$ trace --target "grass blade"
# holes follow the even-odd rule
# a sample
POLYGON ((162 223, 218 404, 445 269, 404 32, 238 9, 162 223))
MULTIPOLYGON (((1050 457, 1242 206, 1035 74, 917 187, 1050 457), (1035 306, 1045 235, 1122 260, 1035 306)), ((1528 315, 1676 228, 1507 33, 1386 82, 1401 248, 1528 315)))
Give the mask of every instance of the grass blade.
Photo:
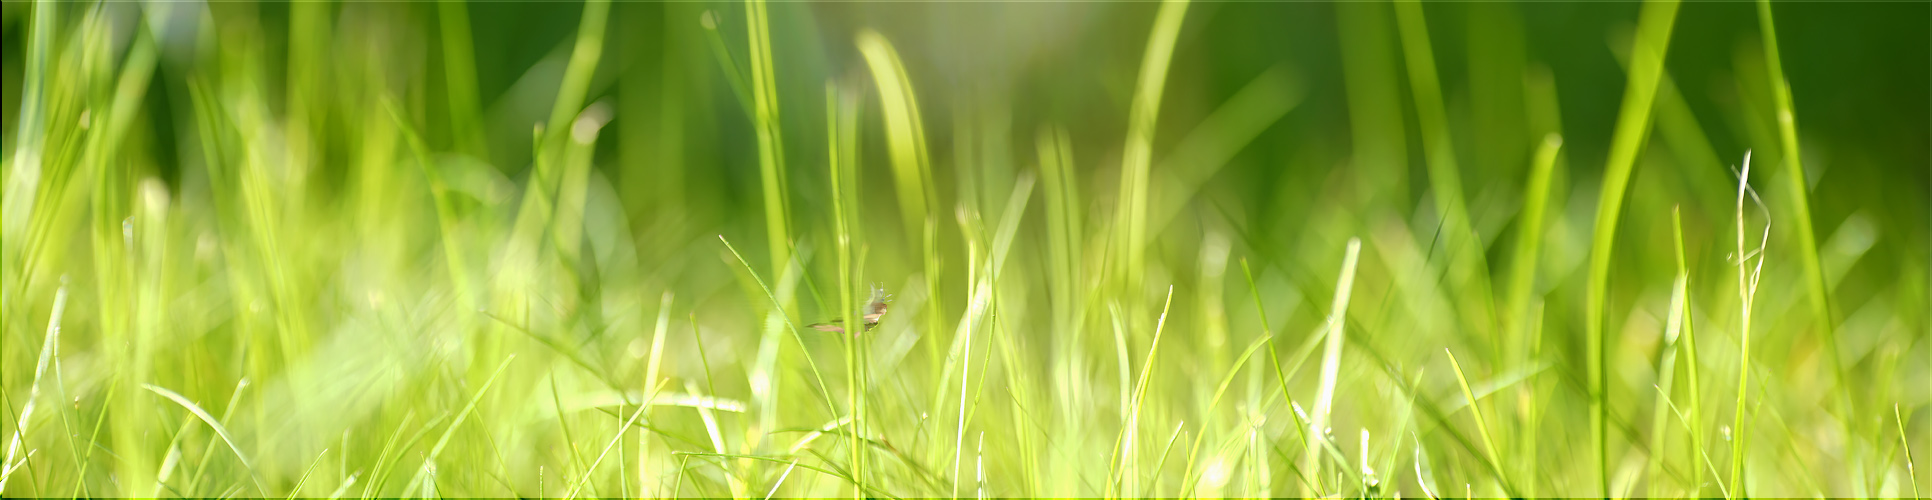
POLYGON ((1913 497, 1916 499, 1922 498, 1917 482, 1916 475, 1915 466, 1908 439, 1905 430, 1905 425, 1899 411, 1899 405, 1895 402, 1894 409, 1894 415, 1906 464, 1906 468, 1913 492, 1913 497))
POLYGON ((0 473, 0 491, 5 491, 5 487, 15 469, 29 460, 22 458, 20 464, 15 464, 15 459, 24 439, 23 435, 26 431, 40 394, 40 382, 44 376, 59 342, 60 324, 68 296, 65 285, 57 290, 53 307, 37 360, 28 398, 18 418, 14 433, 8 442, 5 461, 0 463, 0 468, 5 468, 0 473))
POLYGON ((477 405, 497 379, 517 356, 513 354, 506 358, 470 399, 432 447, 422 466, 406 485, 414 485, 422 483, 431 466, 441 454, 449 443, 455 432, 475 409, 477 405))
POLYGON ((457 149, 475 157, 488 158, 488 150, 482 132, 477 125, 482 121, 477 86, 477 73, 467 5, 467 0, 438 0, 439 31, 442 36, 442 55, 452 131, 457 149))
POLYGON ((1441 224, 1439 228, 1449 262, 1447 273, 1465 324, 1477 331, 1492 329, 1493 303, 1489 297, 1488 270, 1482 258, 1484 249, 1471 224, 1461 181, 1462 173, 1457 161, 1422 4, 1419 0, 1401 0, 1393 3, 1421 132, 1431 192, 1441 224))
MULTIPOLYGON (((1218 385, 1203 413, 1203 422, 1208 422, 1211 413, 1248 359, 1259 349, 1272 345, 1272 336, 1266 336, 1255 341, 1234 361, 1227 374, 1218 385)), ((1189 450, 1186 467, 1184 471, 1181 496, 1187 497, 1195 484, 1194 467, 1196 455, 1207 433, 1205 423, 1202 432, 1198 433, 1189 450)), ((1167 452, 1163 451, 1162 460, 1164 461, 1167 452)), ((1181 429, 1177 426, 1175 433, 1181 429)))
MULTIPOLYGON (((1684 247, 1681 212, 1673 208, 1672 223, 1679 277, 1675 285, 1678 293, 1683 295, 1683 300, 1678 304, 1682 309, 1670 312, 1681 319, 1682 336, 1686 370, 1689 413, 1687 425, 1691 439, 1694 457, 1704 456, 1705 452, 1702 413, 1702 402, 1699 369, 1701 359, 1698 355, 1694 325, 1694 316, 1689 294, 1689 274, 1684 247)), ((1693 482, 1690 496, 1700 496, 1707 468, 1693 466, 1693 482)))
MULTIPOLYGON (((1189 4, 1188 0, 1163 0, 1157 13, 1141 62, 1132 103, 1129 113, 1127 135, 1122 158, 1120 198, 1121 208, 1117 208, 1120 250, 1126 253, 1119 262, 1124 291, 1138 292, 1141 272, 1145 267, 1145 245, 1147 241, 1149 192, 1153 139, 1168 71, 1175 44, 1189 4)), ((1135 314, 1140 314, 1139 299, 1131 302, 1135 314)))
POLYGON ((305 471, 295 485, 290 489, 289 494, 284 498, 293 499, 298 495, 313 473, 316 467, 321 464, 321 460, 329 451, 326 447, 316 458, 305 471))
MULTIPOLYGON (((1847 381, 1830 307, 1828 291, 1821 265, 1810 208, 1807 177, 1802 163, 1792 94, 1782 66, 1771 4, 1768 0, 1757 0, 1757 9, 1768 77, 1773 92, 1779 143, 1785 171, 1800 257, 1806 288, 1806 297, 1813 321, 1813 328, 1821 334, 1836 390, 1827 391, 1834 395, 1843 439, 1855 439, 1852 424, 1856 410, 1851 396, 1852 388, 1845 385, 1847 381)), ((1864 454, 1849 453, 1844 457, 1850 464, 1853 490, 1852 496, 1863 497, 1870 495, 1865 481, 1864 454)))
MULTIPOLYGON (((1744 465, 1748 457, 1744 455, 1748 433, 1744 426, 1751 364, 1751 330, 1753 302, 1766 248, 1762 246, 1753 253, 1745 253, 1744 203, 1747 193, 1755 199, 1756 195, 1749 186, 1750 152, 1746 151, 1739 179, 1735 208, 1736 248, 1734 255, 1738 270, 1738 291, 1740 302, 1740 364, 1737 388, 1737 396, 1731 428, 1732 436, 1732 461, 1728 483, 1733 498, 1743 498, 1749 496, 1741 489, 1744 465), (1754 270, 1749 268, 1750 259, 1754 254, 1758 259, 1758 269, 1754 270)), ((1764 232, 1767 242, 1770 230, 1768 222, 1764 232)))
POLYGON ((1134 473, 1127 471, 1122 456, 1122 445, 1129 435, 1134 432, 1145 396, 1146 389, 1154 367, 1155 355, 1158 351, 1169 306, 1171 306, 1172 288, 1170 286, 1166 301, 1147 354, 1144 359, 1142 372, 1134 386, 1130 415, 1117 436, 1111 455, 1106 497, 1114 498, 1116 483, 1126 474, 1134 473))
POLYGON ((1466 377, 1458 362, 1452 352, 1445 347, 1445 352, 1449 358, 1457 377, 1457 381, 1472 413, 1472 417, 1475 421, 1484 446, 1485 458, 1491 470, 1496 476, 1499 482, 1507 484, 1508 480, 1503 474, 1503 470, 1497 455, 1497 448, 1485 422, 1485 418, 1480 406, 1476 402, 1476 398, 1471 390, 1466 377))
POLYGON ((1605 328, 1610 260, 1625 191, 1651 120, 1651 108, 1663 71, 1663 65, 1679 3, 1675 0, 1652 0, 1645 3, 1641 11, 1628 79, 1606 166, 1596 213, 1586 288, 1586 361, 1589 387, 1592 453, 1597 466, 1597 483, 1601 494, 1610 495, 1609 455, 1606 441, 1607 385, 1603 372, 1607 360, 1605 328))
POLYGON ((1511 364, 1520 365, 1529 351, 1527 335, 1530 298, 1535 284, 1537 265, 1541 250, 1543 222, 1548 203, 1551 175, 1563 142, 1562 136, 1552 133, 1545 136, 1535 153, 1525 191, 1523 210, 1518 221, 1516 246, 1512 257, 1509 287, 1507 294, 1507 333, 1514 340, 1508 344, 1515 354, 1506 358, 1511 364))
POLYGON ((1303 467, 1315 478, 1322 477, 1322 463, 1319 458, 1320 440, 1328 426, 1340 366, 1348 304, 1351 296, 1361 245, 1359 238, 1350 238, 1347 244, 1334 298, 1324 329, 1325 345, 1323 352, 1319 390, 1313 417, 1309 424, 1309 433, 1311 437, 1306 439, 1306 456, 1303 467))
POLYGON ((746 17, 750 51, 750 71, 754 109, 754 127, 756 131, 761 184, 772 273, 780 273, 790 260, 789 212, 786 197, 788 187, 780 122, 776 77, 773 69, 771 36, 766 0, 746 0, 746 17))
POLYGON ((252 463, 239 448, 232 435, 224 425, 200 407, 185 397, 173 391, 150 384, 143 384, 144 388, 168 399, 183 407, 200 419, 219 435, 248 471, 251 479, 260 493, 267 495, 268 491, 262 482, 252 463))

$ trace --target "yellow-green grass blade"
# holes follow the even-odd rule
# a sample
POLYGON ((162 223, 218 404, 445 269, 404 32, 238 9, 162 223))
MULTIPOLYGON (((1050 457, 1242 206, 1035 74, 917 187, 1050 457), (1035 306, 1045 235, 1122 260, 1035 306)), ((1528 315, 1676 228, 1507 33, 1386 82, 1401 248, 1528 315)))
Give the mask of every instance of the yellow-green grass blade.
MULTIPOLYGON (((506 358, 469 400, 431 448, 422 465, 407 484, 406 489, 422 483, 435 462, 446 448, 456 432, 474 411, 483 397, 494 384, 499 377, 517 356, 513 354, 506 358)), ((491 432, 488 428, 482 432, 491 432)))
MULTIPOLYGON (((1856 410, 1847 381, 1824 275, 1820 261, 1810 206, 1807 177, 1802 163, 1792 93, 1782 65, 1772 7, 1768 0, 1758 0, 1757 11, 1769 80, 1773 93, 1779 143, 1794 224, 1806 288, 1806 299, 1811 311, 1814 329, 1821 334, 1835 389, 1827 392, 1834 393, 1842 439, 1855 440, 1852 424, 1856 410)), ((1845 456, 1851 468, 1853 496, 1863 497, 1870 494, 1866 485, 1863 454, 1852 452, 1845 456)))
POLYGON ((1486 418, 1476 400, 1476 396, 1471 390, 1466 377, 1452 351, 1445 348, 1445 352, 1449 358, 1453 369, 1456 374, 1458 384, 1468 404, 1484 445, 1484 456, 1490 469, 1496 476, 1499 482, 1507 484, 1509 480, 1504 476, 1502 466, 1497 454, 1497 448, 1486 423, 1486 418))
POLYGON ((1151 174, 1165 189, 1159 193, 1151 193, 1152 212, 1147 214, 1148 234, 1157 235, 1164 231, 1184 210, 1204 184, 1272 126, 1300 105, 1305 93, 1304 85, 1287 66, 1277 66, 1267 69, 1244 85, 1183 137, 1155 166, 1151 174))
MULTIPOLYGON (((226 422, 229 421, 238 405, 243 392, 250 384, 249 379, 243 378, 238 380, 219 420, 226 422)), ((214 454, 210 453, 204 453, 195 468, 194 474, 185 486, 184 491, 190 493, 195 492, 208 471, 208 465, 214 454)), ((220 435, 208 437, 203 449, 213 449, 215 441, 220 435)))
POLYGON ((322 458, 324 458, 329 450, 326 448, 321 451, 316 458, 305 471, 297 482, 290 490, 285 499, 292 499, 299 494, 317 467, 321 464, 322 458))
MULTIPOLYGON (((842 92, 836 84, 828 82, 826 86, 827 104, 826 108, 829 182, 833 204, 835 252, 837 261, 838 306, 842 323, 852 330, 844 339, 849 413, 853 417, 852 434, 863 437, 863 414, 861 402, 866 391, 862 386, 860 334, 866 329, 860 326, 854 294, 857 281, 853 273, 852 231, 848 222, 848 215, 855 212, 856 201, 857 191, 847 184, 856 165, 857 97, 842 92)), ((854 478, 866 478, 866 469, 863 454, 864 446, 848 446, 854 478)), ((853 490, 854 498, 863 497, 863 490, 855 485, 853 490)), ((774 485, 771 491, 775 494, 779 485, 774 485)))
POLYGON ((1605 329, 1610 260, 1626 187, 1650 126, 1652 105, 1663 70, 1663 65, 1679 3, 1675 0, 1654 0, 1645 3, 1639 14, 1638 34, 1633 47, 1631 68, 1610 149, 1596 212, 1586 287, 1586 355, 1590 417, 1591 454, 1596 465, 1596 481, 1601 494, 1610 495, 1609 453, 1606 441, 1607 383, 1603 372, 1607 359, 1605 329))
POLYGON ((857 36, 856 43, 866 63, 881 100, 881 115, 884 121, 889 162, 907 236, 920 234, 937 201, 934 196, 926 140, 917 97, 902 61, 891 43, 878 33, 867 30, 857 36))
MULTIPOLYGON (((1339 375, 1348 305, 1352 293, 1361 244, 1359 238, 1350 238, 1347 243, 1344 258, 1338 278, 1334 300, 1324 327, 1324 344, 1318 392, 1314 414, 1309 424, 1309 430, 1314 437, 1307 439, 1304 470, 1312 471, 1310 475, 1318 478, 1322 476, 1323 465, 1319 457, 1321 435, 1328 426, 1339 375)), ((1314 492, 1321 495, 1329 492, 1314 492)))
POLYGON ((1106 487, 1107 497, 1112 498, 1117 494, 1117 483, 1127 474, 1133 474, 1138 472, 1128 470, 1122 458, 1122 446, 1130 434, 1136 433, 1139 415, 1145 399, 1146 390, 1154 367, 1155 356, 1159 351, 1160 344, 1169 307, 1171 306, 1172 292, 1171 286, 1146 356, 1143 361, 1141 373, 1134 385, 1131 401, 1123 401, 1130 404, 1130 412, 1115 440, 1109 463, 1110 467, 1106 487))
MULTIPOLYGON (((385 96, 382 100, 383 105, 395 121, 428 182, 435 208, 449 277, 465 310, 473 310, 480 305, 469 282, 469 267, 463 251, 465 245, 456 232, 456 228, 459 223, 441 167, 431 157, 428 147, 405 118, 393 100, 385 96)), ((443 0, 448 3, 456 0, 443 0)))
POLYGON ((248 471, 250 477, 259 492, 264 495, 269 494, 252 462, 239 447, 230 431, 222 423, 196 404, 185 397, 171 390, 150 384, 143 384, 143 388, 162 396, 170 400, 186 409, 206 424, 217 433, 248 471))
MULTIPOLYGON (((748 262, 721 234, 719 240, 751 276, 773 305, 774 315, 780 318, 802 350, 807 349, 807 345, 795 325, 791 321, 778 298, 752 268, 748 262)), ((813 358, 807 354, 805 358, 822 395, 829 415, 835 416, 839 414, 835 403, 831 400, 832 394, 813 358)))
POLYGON ((747 32, 749 38, 751 90, 754 105, 753 124, 757 136, 759 168, 771 266, 769 271, 776 275, 781 272, 790 260, 789 212, 786 195, 787 187, 776 78, 773 68, 773 56, 766 0, 745 0, 747 32))
MULTIPOLYGON (((1728 481, 1731 498, 1749 497, 1742 488, 1745 463, 1750 458, 1744 455, 1749 434, 1745 426, 1750 371, 1752 362, 1751 351, 1753 305, 1764 253, 1767 249, 1761 245, 1754 254, 1745 252, 1746 235, 1744 209, 1746 195, 1756 196, 1749 186, 1750 154, 1747 150, 1739 176, 1734 216, 1736 239, 1735 253, 1732 254, 1737 266, 1737 290, 1739 298, 1739 370, 1736 388, 1737 394, 1731 427, 1731 464, 1728 481), (1758 258, 1758 268, 1754 271, 1750 266, 1750 258, 1755 254, 1758 258)), ((1764 232, 1767 242, 1770 229, 1768 223, 1764 232)))
POLYGON ((1664 453, 1669 433, 1666 425, 1669 405, 1663 401, 1673 389, 1678 345, 1680 341, 1686 290, 1684 285, 1687 277, 1680 273, 1673 282, 1671 299, 1666 314, 1666 328, 1657 371, 1659 397, 1653 408, 1648 472, 1649 476, 1647 497, 1662 497, 1665 458, 1664 453))
POLYGON ((1142 57, 1128 119, 1127 135, 1122 157, 1117 229, 1119 258, 1117 262, 1122 288, 1128 295, 1131 314, 1139 315, 1140 276, 1145 268, 1145 246, 1148 240, 1148 220, 1149 190, 1153 142, 1164 89, 1175 44, 1188 9, 1189 0, 1162 0, 1142 57))
MULTIPOLYGON (((1271 345, 1272 336, 1265 336, 1252 343, 1232 364, 1212 395, 1202 415, 1203 431, 1197 434, 1193 443, 1189 449, 1186 467, 1182 476, 1181 496, 1185 497, 1189 495, 1196 483, 1194 463, 1200 447, 1206 435, 1206 423, 1211 421, 1211 414, 1226 391, 1247 361, 1257 350, 1271 345)), ((1165 452, 1162 455, 1164 461, 1165 452)))
MULTIPOLYGON (((1676 291, 1685 297, 1678 305, 1681 309, 1670 312, 1681 319, 1683 355, 1685 359, 1689 413, 1687 425, 1691 439, 1693 457, 1703 457, 1705 453, 1702 413, 1702 401, 1699 370, 1701 363, 1697 348, 1693 310, 1689 295, 1689 270, 1685 254, 1681 212, 1674 207, 1672 215, 1672 225, 1679 279, 1675 283, 1676 291)), ((1693 467, 1692 496, 1700 496, 1705 480, 1706 467, 1693 467)))
POLYGON ((1390 4, 1381 2, 1336 2, 1334 7, 1342 76, 1347 87, 1346 98, 1350 144, 1350 164, 1364 172, 1362 182, 1369 185, 1370 203, 1393 203, 1408 204, 1408 139, 1404 123, 1398 66, 1395 56, 1398 50, 1391 33, 1390 4))
POLYGON ((26 438, 22 435, 28 430, 30 421, 40 394, 40 383, 47 371, 54 352, 58 347, 61 319, 67 302, 68 294, 65 285, 56 291, 55 300, 46 331, 37 359, 27 401, 24 404, 15 427, 15 433, 9 438, 6 448, 5 460, 0 465, 0 491, 5 491, 5 486, 18 465, 23 465, 29 462, 28 458, 22 458, 19 464, 14 463, 26 438))
POLYGON ((848 474, 826 468, 798 463, 791 459, 783 459, 774 457, 742 454, 709 453, 699 452, 677 452, 678 455, 687 456, 745 459, 791 465, 797 463, 797 467, 815 471, 836 478, 852 482, 872 494, 894 499, 896 500, 902 498, 886 491, 855 481, 853 477, 848 474))
MULTIPOLYGON (((1401 0, 1393 3, 1420 130, 1431 194, 1440 226, 1437 230, 1447 257, 1446 275, 1461 322, 1471 331, 1494 331, 1494 299, 1490 289, 1488 265, 1483 258, 1486 250, 1471 224, 1462 185, 1462 172, 1457 160, 1423 7, 1419 0, 1401 0)), ((1492 352, 1498 352, 1503 339, 1493 335, 1489 338, 1492 352)))
POLYGON ((1545 136, 1536 150, 1525 189, 1523 208, 1519 220, 1507 294, 1507 327, 1512 340, 1509 344, 1513 353, 1506 360, 1514 366, 1523 364, 1529 351, 1528 326, 1529 303, 1536 279, 1537 262, 1540 257, 1544 217, 1548 205, 1551 175, 1563 142, 1561 135, 1552 133, 1545 136))
POLYGON ((1905 431, 1905 424, 1899 411, 1899 405, 1895 402, 1894 409, 1894 415, 1908 475, 1907 479, 1911 484, 1914 499, 1922 498, 1917 481, 1914 461, 1910 448, 1909 440, 1905 431))
POLYGON ((450 125, 457 150, 475 157, 488 159, 488 149, 480 127, 481 117, 476 65, 467 4, 467 0, 438 0, 438 27, 440 33, 445 86, 449 108, 450 125))
POLYGON ((918 249, 922 257, 923 280, 926 285, 926 328, 931 338, 927 339, 927 356, 932 359, 940 357, 938 333, 944 331, 944 306, 941 269, 937 237, 938 200, 931 170, 931 161, 917 94, 901 59, 891 42, 875 31, 864 30, 857 35, 855 42, 865 62, 879 96, 892 182, 909 247, 918 249))

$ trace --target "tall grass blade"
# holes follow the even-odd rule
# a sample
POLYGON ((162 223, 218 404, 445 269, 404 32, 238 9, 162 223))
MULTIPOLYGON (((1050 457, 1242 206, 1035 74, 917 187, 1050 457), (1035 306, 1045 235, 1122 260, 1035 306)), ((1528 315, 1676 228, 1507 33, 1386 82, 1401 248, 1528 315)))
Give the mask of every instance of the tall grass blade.
POLYGON ((1168 310, 1171 305, 1172 291, 1171 286, 1151 343, 1142 364, 1143 368, 1139 377, 1134 386, 1129 407, 1129 415, 1116 439, 1110 459, 1110 468, 1107 485, 1107 497, 1111 498, 1115 496, 1117 483, 1127 474, 1137 474, 1135 470, 1128 470, 1127 464, 1123 462, 1123 452, 1131 455, 1132 450, 1123 450, 1123 443, 1131 444, 1128 437, 1136 433, 1140 411, 1145 400, 1145 394, 1154 367, 1155 355, 1158 351, 1168 310))
POLYGON ((1537 262, 1540 257, 1544 217, 1548 205, 1551 175, 1563 142, 1561 135, 1552 133, 1545 136, 1534 154, 1528 179, 1525 185, 1523 208, 1519 219, 1506 300, 1506 327, 1512 339, 1508 344, 1512 353, 1506 361, 1518 367, 1525 362, 1529 350, 1528 327, 1529 305, 1536 279, 1537 262))
MULTIPOLYGON (((1733 255, 1738 269, 1737 280, 1740 304, 1739 349, 1739 370, 1736 402, 1731 427, 1731 465, 1727 490, 1736 498, 1749 497, 1742 487, 1744 467, 1748 457, 1744 455, 1749 434, 1746 428, 1746 410, 1751 364, 1752 312, 1759 275, 1767 248, 1762 245, 1753 253, 1745 252, 1744 201, 1748 193, 1755 201, 1756 195, 1749 186, 1750 152, 1746 151, 1740 175, 1735 207, 1736 246, 1733 255), (1750 259, 1755 255, 1758 259, 1757 269, 1750 268, 1750 259)), ((1764 238, 1767 243, 1770 227, 1768 221, 1764 231, 1764 238)))
MULTIPOLYGON (((1344 340, 1344 327, 1347 321, 1347 308, 1352 293, 1361 244, 1359 238, 1349 238, 1338 278, 1335 296, 1323 328, 1324 344, 1318 392, 1314 414, 1309 424, 1308 436, 1305 440, 1306 455, 1302 468, 1318 479, 1322 476, 1323 465, 1318 454, 1328 426, 1338 379, 1344 340)), ((1327 494, 1327 492, 1314 492, 1318 494, 1327 494)))
POLYGON ((1629 74, 1606 166, 1596 212, 1586 287, 1586 356, 1590 410, 1592 454, 1595 461, 1598 490, 1603 495, 1610 495, 1610 462, 1605 422, 1608 411, 1608 385, 1603 373, 1608 357, 1605 329, 1610 261, 1626 188, 1650 126, 1652 105, 1660 81, 1679 2, 1675 0, 1653 0, 1645 3, 1641 11, 1629 74))
MULTIPOLYGON (((1393 3, 1421 133, 1431 193, 1441 225, 1439 229, 1448 259, 1448 278, 1457 298, 1458 315, 1471 330, 1480 331, 1493 329, 1493 299, 1490 298, 1487 264, 1483 260, 1484 246, 1471 225, 1462 185, 1462 173, 1457 161, 1422 4, 1417 0, 1401 0, 1393 3)), ((1503 339, 1491 337, 1492 346, 1503 339)))
MULTIPOLYGON (((1676 304, 1681 308, 1670 313, 1681 321, 1683 354, 1685 359, 1689 413, 1687 425, 1691 439, 1693 458, 1703 457, 1706 453, 1702 414, 1701 378, 1699 372, 1701 363, 1697 348, 1693 310, 1690 297, 1689 271, 1685 251, 1681 214, 1678 209, 1673 208, 1672 225, 1678 274, 1675 293, 1683 295, 1683 300, 1676 304)), ((1700 496, 1708 468, 1693 466, 1691 496, 1700 496)))
POLYGON ((786 195, 788 187, 780 120, 776 78, 773 62, 767 4, 765 0, 745 0, 746 18, 750 52, 750 71, 754 113, 753 123, 757 138, 760 175, 772 274, 780 273, 790 260, 789 210, 786 195))
POLYGON ((1123 288, 1133 300, 1129 304, 1135 314, 1139 313, 1140 276, 1145 268, 1145 246, 1148 240, 1148 220, 1149 188, 1153 141, 1169 67, 1177 38, 1188 8, 1189 0, 1162 0, 1142 58, 1129 115, 1126 141, 1122 155, 1120 206, 1117 210, 1119 246, 1124 255, 1118 262, 1123 288))
POLYGON ((1666 314, 1667 318, 1663 345, 1660 350, 1660 359, 1657 371, 1659 380, 1657 387, 1659 391, 1658 403, 1653 404, 1648 472, 1649 478, 1647 496, 1654 498, 1663 496, 1660 490, 1664 476, 1665 455, 1668 434, 1667 420, 1669 404, 1665 401, 1673 388, 1678 345, 1682 339, 1681 334, 1684 316, 1686 296, 1685 282, 1688 277, 1680 273, 1673 284, 1671 299, 1666 314))
MULTIPOLYGON (((1810 205, 1809 183, 1803 166, 1791 89, 1782 65, 1772 7, 1768 0, 1757 0, 1756 5, 1768 79, 1773 93, 1780 151, 1783 162, 1788 193, 1806 288, 1806 296, 1815 330, 1821 334, 1835 389, 1828 391, 1834 395, 1843 439, 1855 440, 1852 424, 1856 410, 1840 352, 1840 344, 1831 312, 1828 291, 1820 260, 1810 205)), ((1863 497, 1870 495, 1865 480, 1864 454, 1856 452, 1845 455, 1851 470, 1853 496, 1863 497)))
POLYGON ((444 78, 447 93, 452 133, 457 150, 479 158, 488 158, 487 144, 479 127, 481 116, 476 65, 467 4, 467 0, 438 0, 438 26, 441 37, 442 58, 444 62, 444 78))
POLYGON ((1466 377, 1458 362, 1452 352, 1445 347, 1445 352, 1449 358, 1457 377, 1457 381, 1464 395, 1483 441, 1485 458, 1492 472, 1496 474, 1498 481, 1505 484, 1509 482, 1503 471, 1497 452, 1497 448, 1486 423, 1486 418, 1481 408, 1476 401, 1476 397, 1471 390, 1466 377))

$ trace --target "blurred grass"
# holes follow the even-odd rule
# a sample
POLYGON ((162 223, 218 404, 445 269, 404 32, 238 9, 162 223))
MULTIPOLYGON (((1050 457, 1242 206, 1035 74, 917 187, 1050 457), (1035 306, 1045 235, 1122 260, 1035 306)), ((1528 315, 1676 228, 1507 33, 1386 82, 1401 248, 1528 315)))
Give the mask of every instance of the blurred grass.
POLYGON ((9 496, 1351 496, 1914 496, 1923 490, 1909 450, 1932 448, 1932 239, 1925 137, 1932 135, 1931 6, 1915 3, 1440 3, 1120 3, 438 2, 0 3, 0 294, 0 493, 9 496), (893 294, 879 326, 851 335, 800 328, 820 321, 855 325, 874 283, 893 294))

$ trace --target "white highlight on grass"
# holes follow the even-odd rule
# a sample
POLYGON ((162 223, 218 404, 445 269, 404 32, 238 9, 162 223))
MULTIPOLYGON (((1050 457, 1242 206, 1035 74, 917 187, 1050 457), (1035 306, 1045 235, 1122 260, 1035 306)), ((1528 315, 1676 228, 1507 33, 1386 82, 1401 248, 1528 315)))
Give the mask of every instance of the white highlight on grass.
POLYGON ((1326 334, 1319 390, 1313 419, 1309 424, 1315 436, 1310 438, 1306 444, 1306 462, 1313 472, 1311 476, 1320 477, 1321 466, 1319 440, 1327 433, 1343 345, 1347 308, 1351 293, 1361 245, 1359 238, 1352 237, 1347 242, 1343 264, 1338 279, 1337 289, 1324 330, 1326 334))
POLYGON ((770 499, 784 482, 789 475, 797 466, 797 460, 794 459, 773 485, 765 497, 766 500, 770 499))
POLYGON ((1374 477, 1374 469, 1370 466, 1369 457, 1370 432, 1366 427, 1362 427, 1360 434, 1360 448, 1359 448, 1361 467, 1361 472, 1366 479, 1368 485, 1372 486, 1376 484, 1374 477))
POLYGON ((1414 439, 1416 445, 1414 449, 1414 468, 1418 484, 1428 498, 1435 499, 1440 497, 1432 491, 1427 484, 1428 480, 1424 474, 1422 468, 1422 451, 1418 436, 1412 434, 1412 439, 1414 439))
POLYGON ((46 371, 59 338, 61 318, 64 312, 67 296, 67 288, 63 285, 57 290, 53 307, 36 366, 27 401, 19 417, 15 433, 9 441, 7 449, 5 462, 0 464, 5 469, 0 471, 0 491, 4 491, 12 473, 31 456, 32 450, 16 464, 15 459, 23 442, 23 434, 27 431, 30 419, 36 408, 36 401, 40 393, 40 382, 46 371))
POLYGON ((1726 428, 1726 438, 1731 441, 1733 462, 1729 479, 1730 491, 1740 493, 1744 461, 1744 419, 1748 390, 1748 375, 1750 368, 1751 313, 1768 243, 1768 238, 1771 227, 1768 210, 1748 184, 1751 154, 1747 149, 1738 178, 1739 183, 1735 205, 1736 250, 1740 304, 1740 367, 1737 387, 1738 393, 1732 426, 1726 428), (1747 194, 1765 215, 1766 220, 1759 248, 1749 253, 1744 252, 1745 236, 1743 206, 1747 194), (1755 256, 1757 260, 1755 267, 1748 268, 1750 259, 1755 256), (1731 439, 1731 428, 1736 428, 1736 439, 1731 439))
POLYGON ((985 477, 983 460, 984 442, 984 431, 979 433, 976 451, 976 498, 983 500, 985 497, 985 488, 986 482, 985 477))
POLYGON ((609 105, 601 100, 593 103, 582 111, 572 124, 570 132, 573 140, 580 144, 590 144, 594 142, 601 128, 611 120, 613 115, 609 105))
POLYGON ((789 449, 789 453, 796 454, 810 443, 827 432, 830 432, 852 421, 852 416, 848 415, 827 423, 819 429, 811 432, 796 442, 789 449))
POLYGON ((352 474, 333 492, 327 497, 330 499, 340 498, 343 494, 357 482, 359 474, 352 474))

